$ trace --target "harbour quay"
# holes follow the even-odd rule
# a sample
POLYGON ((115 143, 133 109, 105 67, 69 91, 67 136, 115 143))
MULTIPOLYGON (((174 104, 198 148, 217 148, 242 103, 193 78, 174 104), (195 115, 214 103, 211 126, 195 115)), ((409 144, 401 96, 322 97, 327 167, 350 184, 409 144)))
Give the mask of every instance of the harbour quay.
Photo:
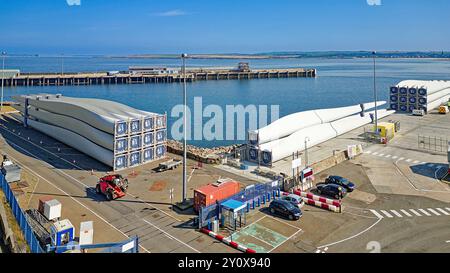
MULTIPOLYGON (((144 72, 117 71, 111 72, 95 72, 67 73, 17 73, 10 77, 5 76, 3 85, 12 87, 17 86, 54 86, 77 85, 103 85, 126 84, 172 83, 180 82, 184 82, 184 75, 176 70, 171 73, 158 73, 151 69, 152 73, 144 72)), ((191 82, 213 80, 242 80, 259 79, 282 78, 315 78, 317 75, 317 69, 294 68, 278 69, 268 69, 248 70, 218 69, 211 68, 207 69, 192 69, 187 71, 186 76, 186 81, 191 82)))

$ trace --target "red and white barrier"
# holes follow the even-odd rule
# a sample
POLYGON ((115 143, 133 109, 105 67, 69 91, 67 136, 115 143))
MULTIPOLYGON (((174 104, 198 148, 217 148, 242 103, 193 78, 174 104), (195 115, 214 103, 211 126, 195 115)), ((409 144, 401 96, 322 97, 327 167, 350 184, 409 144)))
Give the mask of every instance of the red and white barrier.
POLYGON ((205 228, 202 228, 200 231, 228 245, 245 253, 256 253, 256 251, 254 250, 238 244, 239 243, 234 242, 227 238, 224 238, 224 236, 217 234, 205 228))
POLYGON ((310 199, 334 206, 339 207, 341 206, 341 202, 337 200, 326 198, 306 192, 297 190, 294 190, 294 194, 296 194, 296 195, 310 199))
MULTIPOLYGON (((329 210, 331 211, 340 213, 341 211, 341 204, 339 201, 331 199, 324 198, 310 193, 298 191, 299 190, 294 190, 294 194, 295 194, 301 197, 305 203, 306 204, 310 205, 329 210), (308 197, 314 197, 319 200, 315 200, 308 197)), ((280 193, 284 196, 286 196, 290 194, 286 192, 284 192, 280 193)))
POLYGON ((304 201, 306 204, 314 206, 332 211, 337 213, 341 212, 341 207, 339 206, 340 207, 333 205, 329 205, 331 204, 324 203, 320 201, 313 200, 305 197, 302 197, 304 201))

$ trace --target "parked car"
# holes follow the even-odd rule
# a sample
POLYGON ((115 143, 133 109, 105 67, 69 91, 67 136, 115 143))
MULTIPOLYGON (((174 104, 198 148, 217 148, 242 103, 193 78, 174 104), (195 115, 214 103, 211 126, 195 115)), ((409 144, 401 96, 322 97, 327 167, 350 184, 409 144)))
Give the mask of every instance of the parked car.
POLYGON ((275 200, 270 203, 269 208, 270 212, 273 214, 277 214, 285 217, 291 220, 298 220, 302 215, 302 213, 300 209, 289 201, 278 199, 280 200, 275 200))
POLYGON ((317 185, 317 192, 321 195, 323 194, 331 197, 337 199, 344 198, 347 192, 345 188, 341 186, 334 184, 321 184, 317 185))
POLYGON ((280 197, 283 200, 285 200, 292 203, 300 208, 302 208, 304 205, 304 201, 300 196, 293 194, 288 194, 290 195, 280 197))
POLYGON ((345 178, 338 176, 330 176, 325 180, 325 184, 335 184, 344 187, 347 191, 348 192, 352 192, 355 188, 355 184, 351 182, 345 178))

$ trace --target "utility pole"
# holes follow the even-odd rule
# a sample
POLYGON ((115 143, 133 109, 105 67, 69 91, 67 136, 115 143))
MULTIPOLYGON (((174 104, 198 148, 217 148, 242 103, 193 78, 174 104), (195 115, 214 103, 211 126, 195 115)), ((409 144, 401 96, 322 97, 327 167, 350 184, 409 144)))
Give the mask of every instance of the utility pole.
POLYGON ((186 58, 189 56, 186 54, 182 54, 181 56, 183 65, 182 69, 183 77, 183 100, 184 104, 183 125, 183 134, 184 132, 183 141, 183 180, 182 199, 182 203, 185 203, 187 200, 187 93, 186 70, 186 58))
POLYGON ((0 113, 4 112, 3 111, 3 107, 4 93, 4 87, 5 69, 5 58, 7 53, 5 52, 3 52, 1 53, 2 57, 2 71, 1 88, 1 96, 0 109, 0 113))
POLYGON ((375 106, 375 132, 377 136, 378 134, 378 123, 377 104, 377 99, 378 101, 377 95, 376 76, 376 51, 374 51, 372 52, 373 58, 373 87, 375 106))
POLYGON ((308 166, 308 151, 307 142, 311 140, 310 139, 309 137, 305 137, 305 141, 304 139, 305 143, 305 168, 309 167, 308 166))

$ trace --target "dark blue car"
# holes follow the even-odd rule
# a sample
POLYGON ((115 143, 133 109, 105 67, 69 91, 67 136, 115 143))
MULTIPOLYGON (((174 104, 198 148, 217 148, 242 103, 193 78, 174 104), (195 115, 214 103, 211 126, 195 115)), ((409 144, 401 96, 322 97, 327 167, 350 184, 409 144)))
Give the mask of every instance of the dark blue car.
POLYGON ((298 220, 302 215, 302 213, 298 206, 293 205, 291 202, 284 200, 275 200, 270 203, 269 208, 270 212, 273 214, 277 214, 285 217, 291 220, 298 220))
POLYGON ((343 187, 339 185, 333 184, 319 184, 316 186, 318 194, 321 195, 323 194, 333 198, 336 199, 341 199, 345 197, 347 193, 346 189, 343 187))
POLYGON ((325 184, 333 184, 338 185, 344 187, 347 191, 348 192, 352 192, 355 188, 355 184, 351 182, 345 178, 338 176, 330 176, 325 180, 325 184))

